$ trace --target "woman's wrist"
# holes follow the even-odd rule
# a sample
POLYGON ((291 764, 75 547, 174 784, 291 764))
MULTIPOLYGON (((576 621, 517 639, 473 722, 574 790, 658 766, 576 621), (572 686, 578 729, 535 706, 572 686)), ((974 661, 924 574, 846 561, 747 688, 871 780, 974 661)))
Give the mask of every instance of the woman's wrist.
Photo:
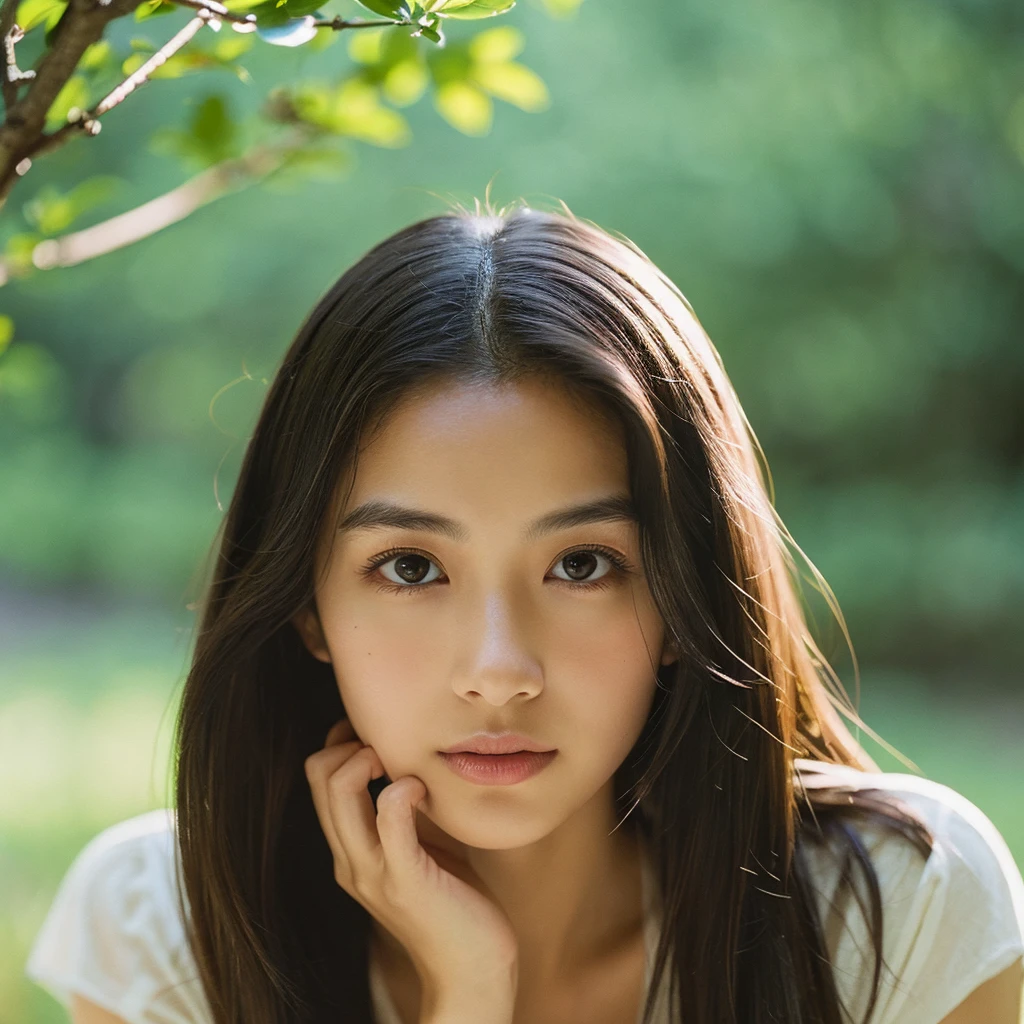
POLYGON ((442 988, 427 987, 423 989, 419 1024, 512 1024, 514 1013, 516 986, 516 978, 514 969, 508 978, 503 977, 490 984, 482 984, 479 979, 472 985, 447 986, 442 988))

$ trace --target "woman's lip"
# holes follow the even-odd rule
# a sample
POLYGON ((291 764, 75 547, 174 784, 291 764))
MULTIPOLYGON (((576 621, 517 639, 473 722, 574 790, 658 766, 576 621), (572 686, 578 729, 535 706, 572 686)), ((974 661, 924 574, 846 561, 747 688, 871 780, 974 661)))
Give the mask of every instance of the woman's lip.
POLYGON ((522 751, 517 753, 494 755, 469 752, 439 753, 448 766, 458 775, 468 781, 484 785, 509 785, 524 781, 543 770, 556 757, 557 749, 545 752, 522 751))

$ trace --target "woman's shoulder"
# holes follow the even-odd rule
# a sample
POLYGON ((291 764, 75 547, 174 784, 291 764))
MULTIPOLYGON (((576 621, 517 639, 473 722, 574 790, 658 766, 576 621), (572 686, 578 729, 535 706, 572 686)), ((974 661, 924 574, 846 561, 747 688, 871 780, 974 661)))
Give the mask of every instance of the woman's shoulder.
POLYGON ((100 865, 108 868, 117 865, 172 864, 176 847, 175 838, 176 815, 173 809, 157 809, 137 815, 108 826, 88 841, 75 858, 67 876, 88 873, 100 865))
POLYGON ((101 831, 80 850, 63 877, 30 952, 25 973, 66 1006, 75 992, 130 1022, 155 1019, 192 1024, 210 1019, 189 949, 178 893, 175 818, 173 810, 154 810, 117 823, 101 831))
POLYGON ((796 765, 803 789, 826 788, 839 792, 878 791, 874 802, 909 811, 913 817, 924 824, 933 837, 931 855, 908 856, 911 845, 902 831, 891 828, 884 820, 873 818, 852 822, 869 853, 885 862, 917 862, 922 871, 926 863, 935 872, 973 875, 980 883, 997 884, 1005 883, 1018 911, 1024 915, 1024 905, 1017 905, 1024 897, 1020 873, 1003 837, 988 816, 968 798, 949 786, 923 776, 892 772, 874 772, 841 765, 798 759, 796 765))
MULTIPOLYGON (((871 772, 849 767, 797 760, 800 783, 807 789, 827 787, 838 793, 873 790, 872 801, 908 812, 926 827, 931 837, 931 850, 925 852, 883 817, 850 815, 845 833, 861 845, 877 877, 883 915, 883 952, 888 971, 883 967, 881 1003, 874 1021, 933 1022, 942 1019, 977 986, 1024 955, 1024 880, 1004 839, 987 815, 973 802, 949 786, 921 776, 892 772, 871 772)), ((835 835, 827 844, 807 843, 807 860, 839 986, 860 1005, 864 979, 870 980, 873 960, 869 914, 870 892, 859 872, 854 869, 853 888, 841 885, 842 842, 835 835)))

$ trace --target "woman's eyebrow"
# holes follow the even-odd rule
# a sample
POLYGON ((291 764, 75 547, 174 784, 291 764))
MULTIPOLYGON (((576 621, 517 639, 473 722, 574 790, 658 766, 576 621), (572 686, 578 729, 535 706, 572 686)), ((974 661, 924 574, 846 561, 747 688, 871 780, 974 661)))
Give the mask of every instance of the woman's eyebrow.
MULTIPOLYGON (((339 532, 379 528, 394 528, 433 532, 461 542, 469 539, 469 531, 462 523, 441 514, 408 507, 384 500, 369 500, 345 515, 338 527, 339 532)), ((570 505, 546 514, 529 524, 524 532, 524 539, 529 542, 551 532, 594 523, 617 521, 638 522, 637 513, 629 495, 616 494, 581 503, 570 505)))

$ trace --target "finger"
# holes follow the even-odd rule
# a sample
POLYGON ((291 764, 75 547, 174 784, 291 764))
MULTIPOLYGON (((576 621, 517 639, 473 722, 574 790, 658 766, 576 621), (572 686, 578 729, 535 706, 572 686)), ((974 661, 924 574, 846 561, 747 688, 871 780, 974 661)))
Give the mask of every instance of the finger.
POLYGON ((329 806, 328 780, 337 771, 363 746, 357 740, 346 744, 325 747, 306 758, 304 766, 314 805, 322 830, 335 856, 343 855, 344 851, 336 832, 329 806))
POLYGON ((371 878, 380 862, 380 841, 377 829, 377 816, 368 788, 370 780, 384 775, 384 768, 373 747, 363 746, 328 777, 326 785, 328 811, 336 834, 343 848, 345 859, 352 878, 371 878))
POLYGON ((424 853, 416 828, 416 808, 426 796, 426 787, 418 778, 406 776, 387 787, 378 797, 376 823, 387 869, 399 876, 408 875, 415 869, 421 866, 424 853))
POLYGON ((333 745, 356 738, 354 728, 347 717, 342 717, 330 729, 325 740, 325 746, 333 745))

